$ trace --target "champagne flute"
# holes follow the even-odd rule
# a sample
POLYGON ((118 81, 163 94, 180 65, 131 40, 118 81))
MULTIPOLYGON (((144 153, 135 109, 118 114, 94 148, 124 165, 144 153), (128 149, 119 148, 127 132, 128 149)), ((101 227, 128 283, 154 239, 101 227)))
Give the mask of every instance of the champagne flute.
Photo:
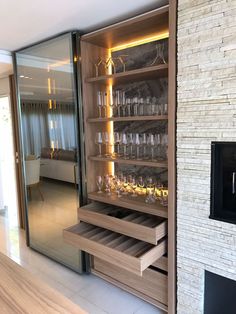
POLYGON ((102 157, 102 145, 103 141, 102 132, 97 132, 95 138, 95 142, 98 146, 99 150, 99 154, 98 157, 102 157))
POLYGON ((99 112, 99 118, 103 117, 102 116, 102 106, 103 98, 102 94, 104 94, 100 91, 98 91, 97 94, 97 104, 99 112))
POLYGON ((122 156, 120 154, 120 150, 121 136, 119 132, 114 132, 114 143, 117 147, 117 153, 114 154, 118 157, 122 156))
POLYGON ((151 160, 154 161, 154 149, 155 145, 154 136, 153 134, 149 134, 148 139, 148 144, 151 149, 151 160))
POLYGON ((104 116, 106 119, 107 115, 107 110, 108 96, 107 92, 103 92, 103 96, 102 107, 104 111, 104 116))
POLYGON ((105 146, 105 157, 110 157, 109 150, 109 133, 107 132, 103 132, 102 134, 103 142, 105 146))
POLYGON ((155 141, 157 149, 157 158, 159 158, 161 153, 161 138, 160 134, 156 134, 155 137, 155 141))
POLYGON ((147 159, 147 134, 145 133, 143 133, 141 137, 141 145, 143 148, 143 159, 147 159))
POLYGON ((124 159, 128 159, 127 150, 127 143, 128 145, 127 135, 126 133, 122 133, 121 138, 121 142, 123 146, 123 155, 124 159))
POLYGON ((137 160, 140 160, 140 146, 141 142, 140 141, 140 137, 138 133, 135 134, 135 138, 134 142, 135 140, 136 152, 136 156, 137 160))
POLYGON ((118 198, 122 197, 121 193, 122 183, 120 178, 117 174, 117 176, 115 176, 115 185, 117 196, 118 198))
POLYGON ((103 193, 102 191, 103 181, 102 175, 101 177, 100 175, 96 177, 96 181, 98 188, 98 192, 96 193, 103 193))
POLYGON ((129 134, 129 138, 128 136, 129 141, 128 141, 130 149, 130 159, 136 158, 135 157, 135 155, 133 153, 133 146, 135 142, 134 139, 134 134, 130 133, 129 134))

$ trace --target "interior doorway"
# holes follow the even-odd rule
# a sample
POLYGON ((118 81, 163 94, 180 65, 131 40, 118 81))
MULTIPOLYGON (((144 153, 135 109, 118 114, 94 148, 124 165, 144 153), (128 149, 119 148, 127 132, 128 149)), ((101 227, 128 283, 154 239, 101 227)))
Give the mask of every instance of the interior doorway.
POLYGON ((10 98, 7 96, 0 96, 0 216, 4 216, 8 221, 11 226, 19 226, 18 211, 17 190, 16 181, 15 152, 14 148, 13 127, 12 119, 10 98))

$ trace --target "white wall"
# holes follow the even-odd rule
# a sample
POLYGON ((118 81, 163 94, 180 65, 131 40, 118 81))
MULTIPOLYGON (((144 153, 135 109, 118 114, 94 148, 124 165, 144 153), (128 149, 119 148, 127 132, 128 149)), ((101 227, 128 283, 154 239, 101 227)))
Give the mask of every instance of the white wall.
POLYGON ((236 0, 179 0, 178 9, 178 80, 177 137, 177 258, 178 314, 182 313, 191 314, 203 313, 204 279, 204 271, 207 270, 221 275, 236 280, 236 225, 209 219, 210 209, 210 152, 211 141, 236 141, 236 4, 236 0))

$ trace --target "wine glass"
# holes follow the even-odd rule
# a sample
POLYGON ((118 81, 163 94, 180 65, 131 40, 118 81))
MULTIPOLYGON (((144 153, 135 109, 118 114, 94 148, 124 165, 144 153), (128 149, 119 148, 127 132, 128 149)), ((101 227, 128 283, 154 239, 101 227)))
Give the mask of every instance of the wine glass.
POLYGON ((151 150, 151 160, 154 161, 154 149, 155 145, 154 136, 153 134, 149 134, 148 138, 147 143, 151 150))
POLYGON ((140 141, 140 137, 138 133, 137 134, 136 132, 134 141, 136 148, 136 156, 137 160, 140 160, 140 147, 141 143, 140 141))
POLYGON ((126 64, 128 55, 120 55, 117 57, 121 64, 122 64, 123 68, 123 72, 127 71, 126 70, 126 64))
POLYGON ((142 194, 145 183, 143 177, 141 176, 139 176, 137 180, 138 187, 140 192, 140 194, 142 194))
POLYGON ((127 139, 127 135, 126 133, 122 133, 121 136, 121 143, 123 147, 123 155, 124 159, 128 159, 127 150, 128 141, 127 139))
POLYGON ((157 134, 153 137, 155 137, 155 142, 157 149, 157 158, 159 158, 161 154, 161 138, 160 134, 157 134))
POLYGON ((103 97, 103 93, 100 91, 98 91, 97 94, 97 104, 99 112, 99 118, 103 117, 102 116, 102 107, 103 97))
POLYGON ((147 159, 147 134, 145 133, 144 132, 141 136, 141 145, 143 149, 143 159, 147 159))
POLYGON ((120 90, 116 90, 115 92, 116 96, 117 110, 117 114, 119 118, 121 115, 121 109, 123 102, 123 100, 124 96, 122 91, 120 90))
POLYGON ((137 181, 135 177, 132 177, 131 181, 131 185, 132 189, 133 192, 131 196, 133 197, 137 197, 138 195, 136 193, 137 185, 137 181))
POLYGON ((149 204, 155 203, 156 199, 155 198, 155 186, 154 181, 152 177, 148 177, 146 181, 146 195, 145 202, 149 204))
POLYGON ((108 194, 106 195, 111 195, 111 188, 112 178, 111 176, 107 174, 106 176, 105 174, 105 192, 108 194))
POLYGON ((133 114, 134 116, 138 116, 138 109, 139 105, 138 101, 138 97, 134 97, 133 100, 133 114))
POLYGON ((130 149, 130 159, 131 159, 135 158, 135 156, 133 152, 133 146, 135 142, 134 139, 134 134, 130 133, 129 134, 128 138, 128 142, 130 149))
POLYGON ((99 75, 99 68, 103 61, 101 57, 100 56, 94 64, 93 62, 95 69, 95 76, 98 77, 99 75))
POLYGON ((102 190, 103 184, 103 180, 102 175, 101 177, 100 175, 96 177, 96 183, 98 188, 98 192, 96 193, 103 193, 102 190))
POLYGON ((108 96, 107 92, 103 92, 103 96, 102 107, 104 111, 104 116, 106 119, 107 115, 107 108, 108 100, 108 96))
POLYGON ((126 101, 127 112, 127 116, 131 116, 131 99, 129 98, 127 98, 126 101))
POLYGON ((123 186, 123 190, 122 194, 124 195, 128 195, 127 189, 128 185, 128 179, 126 175, 123 175, 122 180, 123 186))
POLYGON ((140 97, 138 107, 139 111, 138 109, 138 114, 139 116, 143 116, 144 114, 144 100, 145 99, 141 98, 140 97))
POLYGON ((122 197, 121 192, 122 187, 122 183, 121 179, 118 175, 116 176, 115 177, 115 187, 117 195, 118 198, 122 197))
POLYGON ((114 143, 117 147, 117 152, 114 154, 118 157, 122 156, 120 154, 120 150, 121 136, 119 132, 114 132, 114 143))
POLYGON ((102 134, 103 142, 104 146, 105 144, 105 157, 110 157, 109 150, 110 139, 109 134, 108 132, 103 132, 102 134))
POLYGON ((98 157, 102 157, 102 145, 103 141, 102 132, 97 132, 95 138, 95 142, 98 146, 99 150, 99 154, 98 157))

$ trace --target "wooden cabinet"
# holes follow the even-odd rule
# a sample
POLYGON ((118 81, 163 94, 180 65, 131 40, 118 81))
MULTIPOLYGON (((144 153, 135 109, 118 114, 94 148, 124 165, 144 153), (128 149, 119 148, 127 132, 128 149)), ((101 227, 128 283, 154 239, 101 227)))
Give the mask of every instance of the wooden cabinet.
POLYGON ((64 230, 65 241, 83 250, 91 255, 92 272, 101 277, 140 297, 170 313, 175 313, 175 97, 175 25, 176 5, 175 1, 171 1, 170 6, 166 6, 125 21, 82 36, 81 41, 81 55, 83 98, 83 109, 85 129, 84 135, 87 176, 87 187, 88 205, 81 207, 78 212, 79 223, 64 230), (114 152, 114 145, 108 147, 110 154, 106 157, 103 151, 99 157, 95 137, 97 132, 129 132, 168 132, 168 158, 148 158, 125 158, 114 152), (136 198, 125 195, 119 197, 114 193, 97 193, 96 176, 112 175, 121 171, 131 171, 143 176, 155 176, 168 182, 169 207, 161 205, 159 201, 147 203, 142 188, 136 198), (108 106, 103 116, 99 116, 99 110, 97 104, 97 94, 99 90, 109 95, 113 95, 112 91, 124 89, 131 95, 131 90, 143 97, 148 93, 160 98, 168 99, 168 111, 160 114, 112 115, 112 109, 108 106), (112 65, 94 66, 111 58, 119 59, 119 53, 133 57, 133 52, 140 56, 135 67, 130 63, 127 67, 117 71, 112 65), (141 53, 143 45, 150 43, 157 47, 163 37, 168 46, 166 60, 159 63, 153 61, 153 54, 148 51, 141 53))

